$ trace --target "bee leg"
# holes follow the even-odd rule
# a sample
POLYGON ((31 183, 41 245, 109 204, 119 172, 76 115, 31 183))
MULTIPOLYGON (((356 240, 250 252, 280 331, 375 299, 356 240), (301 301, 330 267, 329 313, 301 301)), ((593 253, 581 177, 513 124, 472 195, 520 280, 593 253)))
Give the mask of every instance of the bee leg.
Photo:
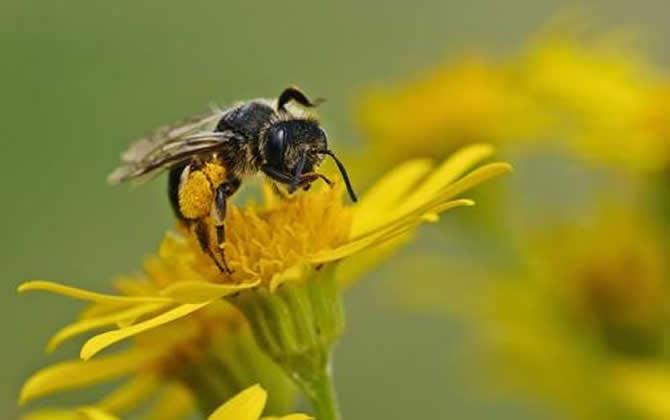
POLYGON ((300 178, 299 185, 303 187, 303 190, 307 186, 311 186, 311 183, 319 179, 323 180, 328 186, 333 187, 334 184, 329 178, 322 174, 314 172, 310 172, 312 173, 307 173, 303 174, 300 178))
POLYGON ((194 221, 190 221, 192 231, 195 235, 201 248, 215 263, 221 272, 225 272, 229 273, 231 272, 225 263, 225 259, 223 260, 223 264, 219 262, 211 248, 210 231, 205 217, 194 221))
POLYGON ((271 179, 275 181, 283 184, 290 185, 293 181, 293 176, 276 169, 271 166, 267 165, 263 165, 260 170, 271 179))
POLYGON ((225 218, 227 210, 227 199, 231 196, 238 190, 241 183, 240 179, 236 177, 230 177, 216 188, 211 213, 211 217, 213 221, 216 234, 216 252, 220 258, 227 273, 232 273, 226 262, 224 249, 225 239, 225 218))
MULTIPOLYGON (((290 185, 294 182, 294 176, 278 170, 268 165, 263 165, 261 169, 263 173, 273 180, 280 183, 290 185)), ((297 186, 304 188, 306 186, 319 179, 323 180, 325 182, 330 186, 334 185, 332 181, 324 175, 316 172, 312 172, 310 173, 302 174, 297 182, 297 186)))

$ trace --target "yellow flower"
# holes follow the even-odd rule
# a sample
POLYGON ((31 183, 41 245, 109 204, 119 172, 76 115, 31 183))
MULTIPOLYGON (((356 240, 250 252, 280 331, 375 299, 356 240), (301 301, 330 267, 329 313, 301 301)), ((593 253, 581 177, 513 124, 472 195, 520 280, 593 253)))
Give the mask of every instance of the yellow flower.
MULTIPOLYGON (((208 420, 259 420, 267 402, 267 393, 263 388, 258 385, 253 385, 239 393, 216 409, 208 418, 208 420)), ((90 407, 75 408, 77 409, 47 410, 39 411, 23 417, 23 420, 118 420, 118 418, 98 408, 90 407)), ((312 418, 303 414, 293 414, 281 417, 264 417, 260 420, 310 420, 312 418)), ((150 418, 161 419, 161 420, 169 418, 155 416, 150 418)))
POLYGON ((623 47, 621 39, 612 35, 589 41, 577 37, 568 29, 543 34, 530 41, 518 55, 496 60, 486 58, 481 55, 465 55, 430 70, 417 79, 394 86, 368 89, 362 93, 357 112, 357 116, 363 131, 373 144, 373 151, 384 165, 408 157, 441 157, 458 147, 475 142, 489 142, 502 147, 517 149, 537 140, 556 142, 577 155, 596 162, 602 162, 636 173, 656 172, 670 166, 670 108, 668 104, 668 74, 659 74, 648 57, 630 47, 623 47))
POLYGON ((443 157, 464 145, 483 141, 499 145, 520 141, 536 132, 542 122, 530 97, 516 85, 515 80, 507 69, 481 55, 476 54, 465 56, 427 71, 416 79, 396 86, 369 88, 362 93, 358 106, 357 117, 364 133, 374 144, 376 154, 385 162, 396 162, 407 157, 443 157))
POLYGON ((662 104, 666 90, 664 81, 652 67, 650 59, 630 48, 622 47, 621 40, 613 36, 590 42, 567 36, 553 34, 530 44, 518 63, 518 77, 524 81, 523 89, 536 99, 538 104, 552 120, 551 135, 565 142, 569 148, 591 160, 610 163, 637 172, 657 171, 670 165, 670 147, 667 141, 667 133, 670 109, 662 104))
POLYGON ((522 259, 527 265, 525 270, 501 276, 488 290, 477 290, 475 296, 463 297, 473 305, 464 313, 478 322, 491 351, 486 353, 492 363, 488 367, 497 371, 505 380, 550 400, 569 411, 571 418, 612 418, 620 410, 628 410, 643 418, 665 418, 650 416, 647 409, 641 410, 643 389, 648 389, 648 399, 662 400, 658 395, 668 395, 670 379, 666 357, 670 349, 667 339, 667 326, 670 321, 670 263, 667 250, 651 224, 639 215, 623 210, 607 207, 593 225, 583 223, 538 232, 538 237, 527 238, 522 259), (623 366, 647 366, 639 372, 623 366))
MULTIPOLYGON (((260 382, 274 390, 268 408, 271 413, 286 411, 293 404, 295 391, 283 372, 258 348, 246 320, 240 312, 223 300, 217 300, 190 315, 134 336, 133 346, 128 349, 91 360, 72 360, 55 364, 39 371, 28 379, 21 390, 20 403, 65 390, 88 387, 122 377, 131 377, 128 381, 101 400, 90 406, 115 415, 125 414, 158 398, 147 418, 162 419, 184 418, 197 407, 203 413, 210 413, 223 401, 250 385, 260 382)), ((114 326, 122 327, 136 325, 168 309, 163 302, 134 304, 134 297, 157 295, 159 291, 192 275, 190 265, 181 259, 181 254, 174 254, 184 242, 168 235, 160 251, 161 256, 149 257, 145 263, 145 274, 121 278, 115 285, 126 295, 121 299, 110 299, 97 295, 97 301, 84 310, 78 320, 58 331, 49 341, 47 349, 52 352, 64 341, 80 334, 114 326)))
POLYGON ((631 362, 615 367, 613 377, 621 399, 626 402, 639 413, 643 413, 647 419, 662 420, 670 418, 670 401, 668 397, 670 393, 670 368, 667 364, 631 362))
MULTIPOLYGON (((374 263, 407 238, 420 223, 437 221, 439 213, 455 207, 472 205, 473 201, 457 198, 460 194, 486 180, 509 171, 509 164, 492 163, 468 172, 470 168, 492 153, 490 146, 472 145, 437 166, 426 160, 408 161, 386 175, 366 193, 356 205, 344 206, 341 188, 314 190, 281 200, 267 192, 264 206, 231 207, 226 220, 226 258, 234 273, 222 273, 201 250, 195 239, 168 235, 161 245, 158 257, 150 258, 145 266, 151 282, 127 281, 119 284, 126 296, 100 294, 44 281, 27 282, 19 287, 19 291, 44 290, 96 303, 83 319, 65 328, 52 339, 52 346, 73 335, 101 328, 114 328, 89 339, 81 349, 81 358, 87 360, 109 346, 131 337, 137 337, 138 353, 135 358, 123 358, 110 366, 56 381, 45 380, 39 373, 25 385, 23 397, 50 392, 55 384, 60 389, 75 385, 80 386, 99 380, 101 375, 130 371, 160 356, 169 346, 144 344, 167 342, 163 338, 141 339, 148 334, 176 334, 180 344, 185 336, 173 326, 194 323, 206 331, 197 338, 208 339, 221 323, 218 311, 226 318, 230 309, 225 302, 230 302, 242 311, 260 348, 285 370, 313 402, 324 403, 315 407, 321 420, 337 417, 329 363, 330 348, 343 330, 341 290, 362 267, 337 264, 348 257, 360 256, 365 265, 374 263), (146 347, 154 352, 138 352, 146 347)), ((198 400, 209 404, 200 410, 208 413, 215 398, 203 398, 197 392, 198 400)), ((206 381, 200 378, 190 387, 200 392, 206 381)), ((226 353, 223 345, 213 354, 226 353)), ((94 364, 106 359, 97 359, 87 363, 94 364)), ((191 348, 202 349, 197 343, 191 348)))
POLYGON ((154 283, 150 288, 127 282, 121 284, 130 296, 101 294, 45 281, 30 281, 19 286, 19 292, 43 290, 115 308, 115 311, 94 311, 96 317, 70 326, 53 340, 58 341, 70 335, 118 324, 119 328, 94 336, 82 347, 81 358, 88 359, 110 345, 189 315, 228 295, 252 288, 265 288, 272 292, 285 282, 299 279, 308 270, 321 270, 325 264, 333 263, 386 243, 401 239, 419 224, 437 219, 437 214, 455 207, 472 205, 473 201, 455 198, 465 191, 488 179, 509 171, 509 165, 502 163, 488 164, 462 176, 471 167, 491 154, 491 147, 474 145, 458 153, 437 167, 427 160, 408 161, 386 175, 354 206, 342 205, 341 189, 322 189, 282 200, 268 194, 265 207, 231 208, 227 226, 226 256, 234 272, 230 274, 220 272, 199 249, 194 240, 169 234, 160 246, 159 257, 161 264, 173 270, 169 275, 152 266, 152 259, 147 265, 154 283))

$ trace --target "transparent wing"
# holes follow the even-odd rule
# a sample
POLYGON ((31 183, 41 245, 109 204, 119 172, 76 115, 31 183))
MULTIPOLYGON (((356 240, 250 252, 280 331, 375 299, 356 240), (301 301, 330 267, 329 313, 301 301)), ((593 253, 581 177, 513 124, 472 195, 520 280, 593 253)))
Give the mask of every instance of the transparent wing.
POLYGON ((121 160, 125 163, 139 162, 147 158, 149 154, 156 150, 159 147, 172 142, 178 142, 185 137, 190 135, 199 130, 203 130, 214 124, 224 115, 225 111, 217 109, 206 113, 198 115, 157 128, 147 136, 136 141, 121 155, 121 160))
POLYGON ((209 128, 224 115, 224 111, 216 110, 204 115, 193 117, 183 121, 159 128, 149 135, 135 142, 121 155, 122 165, 108 176, 108 182, 112 184, 147 178, 169 168, 184 162, 194 155, 208 152, 215 149, 232 138, 233 134, 229 132, 204 131, 209 128))

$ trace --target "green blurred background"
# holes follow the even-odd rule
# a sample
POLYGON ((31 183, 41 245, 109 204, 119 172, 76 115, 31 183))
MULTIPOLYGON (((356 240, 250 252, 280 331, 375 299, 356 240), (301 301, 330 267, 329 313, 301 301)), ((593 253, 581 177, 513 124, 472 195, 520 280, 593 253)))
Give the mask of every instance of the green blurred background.
MULTIPOLYGON (((45 356, 43 349, 49 335, 75 315, 80 306, 68 300, 40 294, 18 297, 15 290, 20 281, 45 279, 107 291, 115 274, 138 271, 142 256, 152 252, 171 221, 163 178, 137 189, 107 187, 105 177, 118 161, 118 154, 132 140, 155 126, 200 111, 212 101, 222 105, 238 99, 277 95, 285 85, 296 83, 314 95, 329 98, 320 115, 337 148, 356 149, 362 140, 353 127, 352 103, 361 87, 406 76, 442 58, 475 46, 498 56, 514 50, 556 14, 582 2, 477 0, 467 2, 420 0, 410 2, 352 1, 325 3, 311 1, 271 2, 175 1, 61 2, 4 0, 0 5, 0 99, 3 239, 0 248, 4 278, 1 288, 2 372, 0 383, 0 417, 15 418, 19 412, 16 401, 21 383, 30 373, 51 361, 74 356, 79 342, 70 343, 53 355, 45 356)), ((501 399, 478 389, 472 376, 481 374, 471 354, 478 345, 462 320, 405 313, 386 299, 383 289, 388 267, 373 273, 348 296, 348 329, 336 352, 337 382, 344 415, 350 419, 467 418, 554 419, 538 401, 501 399)), ((588 11, 603 25, 632 25, 640 31, 650 51, 662 64, 670 61, 665 41, 670 38, 667 1, 589 1, 588 11)), ((75 400, 66 395, 44 400, 43 405, 75 400)), ((457 211, 447 217, 455 225, 463 214, 457 211)))

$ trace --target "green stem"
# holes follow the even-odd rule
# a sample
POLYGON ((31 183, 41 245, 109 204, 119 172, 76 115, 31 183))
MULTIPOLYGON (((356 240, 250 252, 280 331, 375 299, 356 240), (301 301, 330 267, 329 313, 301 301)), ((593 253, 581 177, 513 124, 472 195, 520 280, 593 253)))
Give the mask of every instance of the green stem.
POLYGON ((341 295, 338 284, 334 276, 334 264, 321 267, 308 267, 300 279, 287 281, 274 291, 261 287, 242 292, 229 298, 245 315, 249 321, 254 336, 259 345, 287 374, 303 391, 314 407, 316 420, 340 420, 330 368, 331 350, 344 328, 344 314, 341 295))
POLYGON ((296 375, 295 380, 312 404, 314 411, 314 415, 317 420, 341 420, 341 415, 338 408, 336 393, 330 367, 326 367, 319 375, 309 378, 304 378, 296 375))

